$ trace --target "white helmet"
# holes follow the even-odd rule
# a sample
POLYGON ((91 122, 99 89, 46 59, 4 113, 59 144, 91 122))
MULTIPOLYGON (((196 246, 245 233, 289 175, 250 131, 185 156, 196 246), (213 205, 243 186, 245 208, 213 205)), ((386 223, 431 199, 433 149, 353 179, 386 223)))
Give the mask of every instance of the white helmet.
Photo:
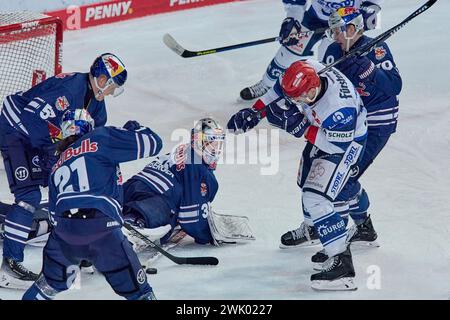
POLYGON ((339 33, 343 33, 348 45, 350 40, 354 39, 359 32, 364 30, 364 21, 362 13, 357 8, 353 7, 342 7, 336 11, 331 14, 328 21, 329 29, 326 30, 326 36, 332 40, 336 40, 336 35, 339 33), (347 36, 347 25, 354 25, 356 30, 355 34, 351 37, 347 36))
POLYGON ((225 132, 218 122, 211 118, 203 118, 197 122, 191 132, 191 143, 192 147, 196 153, 202 156, 204 162, 214 169, 218 161, 222 152, 225 138, 225 132))

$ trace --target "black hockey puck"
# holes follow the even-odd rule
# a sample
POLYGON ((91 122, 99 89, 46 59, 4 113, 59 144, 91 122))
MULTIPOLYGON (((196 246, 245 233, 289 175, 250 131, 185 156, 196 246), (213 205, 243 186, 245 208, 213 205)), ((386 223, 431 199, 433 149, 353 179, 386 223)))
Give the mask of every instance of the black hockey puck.
POLYGON ((150 268, 146 268, 146 273, 149 274, 157 274, 157 270, 156 268, 152 268, 148 267, 150 268))

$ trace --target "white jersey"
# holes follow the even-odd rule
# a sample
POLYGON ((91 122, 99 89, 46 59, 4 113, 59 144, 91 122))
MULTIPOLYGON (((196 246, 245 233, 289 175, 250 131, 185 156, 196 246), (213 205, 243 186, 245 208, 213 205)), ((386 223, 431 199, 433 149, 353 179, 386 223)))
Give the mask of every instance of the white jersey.
MULTIPOLYGON (((308 121, 309 125, 304 135, 307 140, 323 151, 330 154, 339 153, 344 153, 351 142, 363 140, 367 134, 366 115, 366 110, 363 106, 362 101, 353 84, 341 72, 333 68, 319 76, 326 78, 327 84, 326 90, 316 103, 300 110, 305 116, 308 121)), ((275 104, 281 108, 285 103, 279 79, 273 88, 272 88, 260 99, 264 105, 275 104)), ((318 72, 323 69, 325 65, 314 60, 305 60, 318 72)))
MULTIPOLYGON (((366 110, 363 106, 362 100, 350 80, 344 76, 341 72, 333 68, 320 76, 328 78, 328 86, 326 91, 322 97, 313 105, 303 110, 303 112, 312 125, 305 134, 306 138, 320 149, 328 153, 338 153, 346 151, 341 146, 340 142, 349 142, 353 140, 359 140, 366 136, 367 132, 366 117, 366 110)), ((312 65, 317 72, 323 69, 325 65, 313 60, 307 60, 308 64, 312 65)))

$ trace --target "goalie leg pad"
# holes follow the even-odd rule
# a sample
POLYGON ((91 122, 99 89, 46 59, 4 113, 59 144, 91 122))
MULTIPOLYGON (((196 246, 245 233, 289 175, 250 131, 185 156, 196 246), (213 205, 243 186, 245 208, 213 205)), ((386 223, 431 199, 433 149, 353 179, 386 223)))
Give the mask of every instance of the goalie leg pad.
POLYGON ((214 240, 216 245, 221 243, 251 240, 255 240, 253 233, 248 223, 248 218, 245 216, 239 216, 218 214, 211 209, 207 217, 208 223, 210 227, 211 234, 214 240))

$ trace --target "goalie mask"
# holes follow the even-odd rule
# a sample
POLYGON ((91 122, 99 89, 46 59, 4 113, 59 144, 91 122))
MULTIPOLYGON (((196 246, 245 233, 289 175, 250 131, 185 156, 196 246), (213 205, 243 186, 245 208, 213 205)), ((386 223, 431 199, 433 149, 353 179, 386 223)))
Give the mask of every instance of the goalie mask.
POLYGON ((197 154, 201 156, 204 162, 212 168, 215 168, 222 152, 225 138, 225 133, 223 129, 214 119, 210 118, 205 118, 198 121, 195 125, 191 132, 191 144, 193 149, 197 154))
POLYGON ((333 41, 336 41, 337 37, 342 33, 346 42, 346 51, 348 51, 350 47, 350 43, 356 36, 364 31, 364 22, 362 13, 357 9, 353 7, 344 7, 339 9, 331 14, 328 21, 329 29, 326 30, 327 37, 333 41), (351 37, 347 35, 347 26, 352 24, 355 28, 355 33, 351 37))

